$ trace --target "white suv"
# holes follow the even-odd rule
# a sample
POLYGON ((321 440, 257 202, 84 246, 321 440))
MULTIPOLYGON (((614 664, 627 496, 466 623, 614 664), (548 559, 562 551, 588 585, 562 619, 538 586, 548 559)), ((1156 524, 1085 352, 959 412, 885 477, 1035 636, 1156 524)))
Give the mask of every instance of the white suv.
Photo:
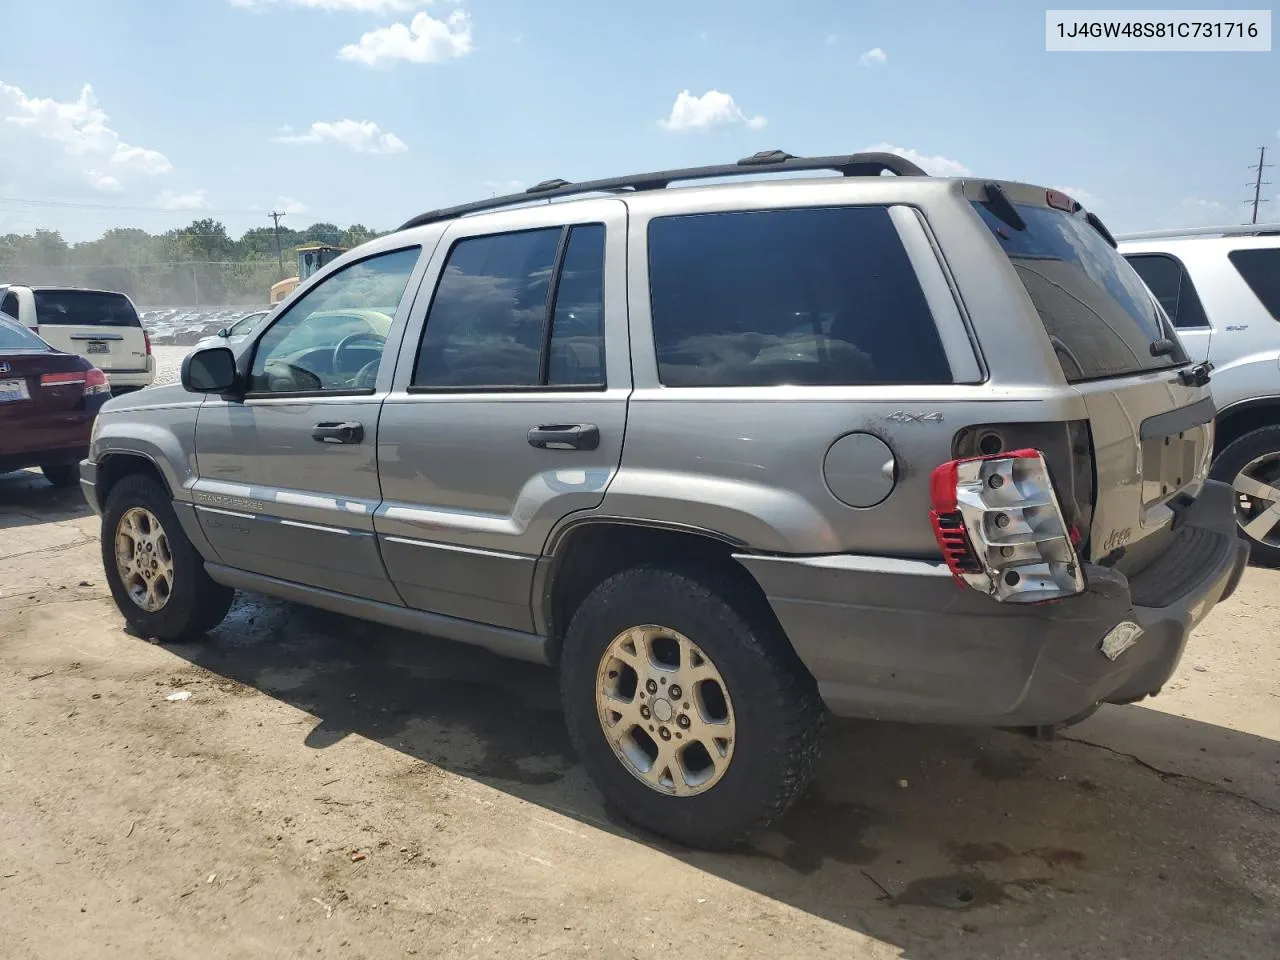
POLYGON ((1217 409, 1213 478, 1233 483, 1236 494, 1237 518, 1241 534, 1252 542, 1252 556, 1265 563, 1280 565, 1280 223, 1151 232, 1120 237, 1120 251, 1150 287, 1176 325, 1179 337, 1191 359, 1213 364, 1211 389, 1217 409))
POLYGON ((155 363, 149 338, 142 326, 135 306, 125 294, 117 292, 59 287, 8 285, 0 284, 0 310, 35 332, 57 349, 83 357, 107 374, 113 395, 150 386, 155 378, 155 363))

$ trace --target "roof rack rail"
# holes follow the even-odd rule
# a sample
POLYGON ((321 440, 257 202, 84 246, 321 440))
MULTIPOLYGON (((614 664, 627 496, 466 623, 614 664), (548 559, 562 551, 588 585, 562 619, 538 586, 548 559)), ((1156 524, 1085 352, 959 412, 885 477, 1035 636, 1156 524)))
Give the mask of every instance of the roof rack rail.
POLYGON ((799 158, 780 150, 762 151, 731 164, 684 168, 574 183, 559 179, 546 180, 522 192, 430 211, 416 216, 402 225, 401 230, 456 218, 471 214, 543 200, 603 192, 631 192, 662 189, 675 182, 741 176, 758 176, 762 173, 830 170, 847 177, 878 176, 886 172, 902 176, 929 176, 924 170, 906 158, 890 153, 878 152, 810 158, 799 158))
POLYGON ((1157 230, 1123 234, 1116 237, 1118 241, 1183 238, 1209 236, 1233 237, 1280 234, 1280 223, 1231 225, 1157 230))

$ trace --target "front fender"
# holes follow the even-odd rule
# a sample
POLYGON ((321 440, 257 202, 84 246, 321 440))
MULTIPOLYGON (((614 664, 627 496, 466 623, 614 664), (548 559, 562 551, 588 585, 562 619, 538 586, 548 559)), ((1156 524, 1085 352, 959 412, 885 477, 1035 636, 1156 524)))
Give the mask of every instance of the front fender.
POLYGON ((194 454, 194 439, 198 402, 146 410, 146 419, 141 419, 136 410, 123 412, 110 411, 100 414, 90 447, 89 459, 100 465, 110 457, 119 455, 141 457, 151 462, 163 477, 175 501, 191 501, 190 488, 197 476, 194 454))

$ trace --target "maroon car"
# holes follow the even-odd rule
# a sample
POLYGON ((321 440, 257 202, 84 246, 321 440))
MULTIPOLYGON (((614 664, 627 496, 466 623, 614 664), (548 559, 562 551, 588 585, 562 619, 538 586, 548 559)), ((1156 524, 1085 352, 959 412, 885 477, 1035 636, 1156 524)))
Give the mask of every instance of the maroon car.
POLYGON ((0 473, 38 465, 51 483, 61 487, 78 484, 78 462, 87 455, 93 422, 100 407, 111 397, 107 376, 84 358, 58 350, 8 316, 0 313, 0 473))

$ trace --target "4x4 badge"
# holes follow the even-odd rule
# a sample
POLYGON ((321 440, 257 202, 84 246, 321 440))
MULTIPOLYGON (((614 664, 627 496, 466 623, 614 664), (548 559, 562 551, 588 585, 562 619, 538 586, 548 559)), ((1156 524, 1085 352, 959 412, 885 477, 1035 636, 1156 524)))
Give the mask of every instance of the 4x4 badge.
POLYGON ((917 414, 904 411, 897 411, 887 416, 888 420, 901 423, 922 422, 942 422, 944 418, 942 412, 933 412, 917 414))

